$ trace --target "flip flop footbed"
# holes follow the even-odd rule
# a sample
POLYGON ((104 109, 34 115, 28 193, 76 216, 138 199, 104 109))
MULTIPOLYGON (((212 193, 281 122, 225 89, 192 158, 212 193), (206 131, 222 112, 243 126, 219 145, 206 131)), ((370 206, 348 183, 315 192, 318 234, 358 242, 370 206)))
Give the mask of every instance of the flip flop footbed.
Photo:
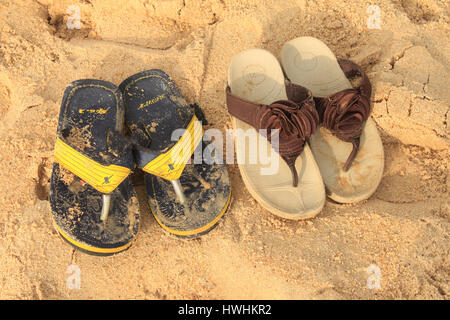
POLYGON ((55 151, 55 160, 51 180, 50 200, 54 225, 63 238, 76 247, 93 254, 113 254, 127 249, 131 244, 138 230, 139 218, 136 195, 127 175, 133 165, 132 153, 121 149, 120 144, 115 143, 116 137, 122 132, 124 112, 119 89, 108 82, 96 80, 80 80, 73 83, 66 89, 61 106, 58 128, 58 136, 55 151), (107 189, 109 184, 119 184, 111 193, 110 208, 108 218, 104 221, 100 220, 104 195, 72 172, 79 172, 86 177, 98 180, 97 188, 103 187, 107 189), (105 167, 112 166, 117 168, 120 177, 115 176, 116 171, 110 171, 105 167), (89 166, 100 167, 95 173, 89 171, 89 166))
MULTIPOLYGON (((171 173, 174 169, 173 163, 164 163, 158 159, 153 162, 164 168, 154 168, 153 174, 145 173, 145 177, 150 207, 158 223, 167 231, 181 237, 196 237, 212 229, 219 221, 230 204, 231 192, 229 176, 225 164, 186 164, 179 179, 187 201, 182 205, 178 200, 171 182, 171 173)), ((126 118, 127 124, 133 136, 137 137, 141 146, 149 149, 157 157, 171 152, 178 142, 173 134, 176 130, 190 128, 195 117, 194 109, 189 106, 174 83, 167 74, 160 70, 148 70, 132 76, 124 81, 120 86, 123 93, 126 109, 126 118)), ((145 154, 138 152, 136 156, 138 165, 145 170, 150 159, 146 158, 145 154)), ((193 132, 201 138, 201 130, 193 132)), ((197 148, 203 148, 201 143, 197 148)))
POLYGON ((53 168, 51 184, 51 201, 53 213, 53 221, 58 232, 70 243, 76 247, 94 254, 111 254, 121 252, 129 247, 137 234, 139 218, 139 209, 135 192, 129 178, 123 181, 120 186, 111 193, 111 207, 107 221, 100 221, 100 214, 103 205, 102 198, 99 192, 56 163, 53 168))
MULTIPOLYGON (((278 154, 272 155, 277 158, 277 169, 269 174, 268 170, 273 163, 265 163, 273 151, 269 142, 252 127, 239 119, 232 117, 232 123, 235 130, 235 136, 236 154, 238 159, 248 159, 238 164, 244 182, 251 195, 267 210, 281 217, 289 219, 300 219, 311 218, 320 212, 325 202, 325 194, 323 184, 318 167, 307 143, 303 151, 297 159, 295 164, 299 177, 299 183, 297 187, 292 187, 292 174, 290 168, 278 154), (255 135, 258 141, 249 142, 245 135, 255 135), (252 163, 248 160, 252 157, 256 160, 252 163), (255 158, 255 153, 263 155, 255 158)), ((275 101, 287 99, 283 72, 276 58, 270 52, 260 49, 250 49, 240 53, 234 57, 229 67, 228 82, 232 93, 239 97, 256 103, 269 104, 275 101)))
MULTIPOLYGON (((382 143, 374 121, 370 118, 366 121, 360 140, 360 145, 357 155, 348 171, 343 170, 344 165, 352 149, 352 144, 341 140, 334 136, 328 129, 321 127, 311 138, 310 143, 312 151, 320 169, 329 197, 337 202, 346 203, 356 202, 369 198, 375 191, 381 180, 384 164, 384 155, 382 143)), ((315 38, 307 37, 302 37, 287 42, 283 47, 281 53, 281 63, 288 78, 294 83, 309 88, 315 97, 326 97, 343 90, 353 88, 338 63, 336 58, 329 48, 321 41, 315 38)))
POLYGON ((231 198, 231 189, 229 181, 228 171, 225 166, 221 165, 193 164, 195 165, 187 165, 180 178, 180 182, 183 187, 187 202, 182 205, 178 200, 170 181, 156 176, 147 174, 146 179, 147 192, 149 196, 149 205, 155 217, 163 228, 167 231, 178 236, 187 238, 199 236, 211 230, 223 216, 229 207, 231 198))

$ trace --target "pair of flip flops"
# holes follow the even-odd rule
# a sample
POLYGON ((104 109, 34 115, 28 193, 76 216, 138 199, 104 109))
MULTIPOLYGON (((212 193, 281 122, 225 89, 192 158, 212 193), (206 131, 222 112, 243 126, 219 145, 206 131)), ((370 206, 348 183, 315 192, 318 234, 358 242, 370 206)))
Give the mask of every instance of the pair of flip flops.
MULTIPOLYGON (((281 63, 268 51, 260 49, 249 49, 238 54, 232 59, 228 74, 227 105, 236 133, 236 156, 245 158, 251 151, 243 136, 256 129, 263 130, 278 129, 278 155, 279 167, 274 175, 266 175, 263 169, 268 166, 263 158, 253 163, 240 163, 239 167, 243 180, 252 196, 266 209, 279 216, 289 219, 304 219, 314 217, 322 210, 327 195, 336 202, 353 203, 369 198, 375 191, 381 180, 384 164, 383 146, 374 122, 370 117, 370 106, 371 84, 364 72, 358 65, 349 60, 337 59, 329 48, 320 40, 310 37, 301 37, 288 42, 282 48, 280 57, 281 63), (349 80, 359 76, 360 83, 353 86, 349 80)), ((267 145, 271 144, 271 134, 258 135, 267 145)))
POLYGON ((229 207, 231 195, 230 182, 226 166, 222 164, 208 164, 202 160, 203 150, 207 144, 203 142, 202 113, 198 106, 188 105, 176 85, 167 74, 160 70, 148 70, 129 77, 117 87, 113 83, 97 80, 81 80, 73 82, 65 91, 61 104, 55 149, 55 159, 51 180, 50 200, 54 225, 59 234, 72 245, 85 252, 98 255, 110 255, 126 250, 133 243, 139 228, 139 206, 130 175, 136 166, 144 171, 149 206, 158 223, 167 231, 177 236, 187 238, 197 237, 213 229, 229 207), (192 161, 193 154, 200 154, 200 161, 192 161))

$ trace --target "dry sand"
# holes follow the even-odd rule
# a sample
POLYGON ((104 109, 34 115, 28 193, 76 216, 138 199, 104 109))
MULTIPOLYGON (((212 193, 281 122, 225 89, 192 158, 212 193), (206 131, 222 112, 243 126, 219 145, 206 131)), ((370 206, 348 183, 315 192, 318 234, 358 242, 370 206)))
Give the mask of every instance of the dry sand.
POLYGON ((444 0, 379 0, 365 1, 299 0, 295 1, 259 0, 244 1, 122 0, 109 1, 91 0, 0 0, 0 299, 142 298, 149 299, 236 299, 320 299, 324 298, 351 299, 448 299, 450 291, 449 236, 449 142, 448 135, 450 35, 449 20, 449 2, 444 0), (127 252, 107 258, 92 257, 74 250, 61 239, 52 227, 47 196, 59 106, 64 89, 71 81, 82 78, 97 78, 118 84, 129 75, 149 68, 162 68, 172 76, 189 102, 197 102, 203 107, 212 127, 224 130, 231 125, 226 111, 224 91, 228 64, 235 53, 251 47, 266 48, 277 56, 285 41, 304 35, 314 36, 326 42, 338 56, 354 59, 367 70, 374 87, 373 115, 383 139, 387 166, 379 190, 367 201, 352 205, 340 205, 328 200, 322 213, 313 220, 301 222, 284 221, 264 210, 251 198, 241 180, 237 166, 229 165, 234 191, 234 199, 228 215, 216 229, 199 240, 182 241, 167 235, 150 215, 142 186, 139 187, 142 222, 136 243, 127 252), (67 30, 67 6, 76 4, 81 8, 81 30, 67 30), (66 284, 69 265, 78 265, 81 271, 81 290, 70 290, 66 284), (368 8, 373 3, 381 8, 381 30, 367 28, 368 8), (381 272, 381 288, 371 290, 366 287, 369 265, 377 265, 381 272))

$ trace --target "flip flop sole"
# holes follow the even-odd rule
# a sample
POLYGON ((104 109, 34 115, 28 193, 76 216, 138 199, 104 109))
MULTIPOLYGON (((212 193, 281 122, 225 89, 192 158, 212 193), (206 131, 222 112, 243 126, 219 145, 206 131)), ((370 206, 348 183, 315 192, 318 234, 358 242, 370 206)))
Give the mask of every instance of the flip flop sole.
MULTIPOLYGON (((55 162, 53 166, 50 191, 50 202, 52 209, 52 218, 55 228, 61 236, 73 246, 82 251, 92 254, 112 254, 120 252, 128 248, 137 234, 139 223, 139 214, 136 195, 130 181, 129 177, 124 179, 116 189, 111 192, 111 204, 108 218, 104 221, 99 220, 103 202, 101 193, 72 173, 62 167, 59 163, 55 162)), ((100 155, 107 157, 114 157, 107 151, 108 141, 106 131, 120 129, 120 124, 123 119, 123 110, 120 93, 117 87, 107 82, 96 80, 80 80, 73 83, 67 88, 62 101, 58 126, 58 133, 84 154, 99 162, 100 155)), ((79 159, 71 159, 75 165, 82 165, 79 159)), ((123 158, 124 163, 132 160, 130 153, 129 157, 123 158)))
POLYGON ((67 243, 76 249, 82 252, 90 255, 99 256, 111 256, 115 254, 123 252, 129 249, 134 242, 134 239, 127 244, 123 246, 116 248, 105 248, 105 249, 94 247, 81 243, 76 240, 71 238, 62 231, 54 221, 52 218, 53 225, 56 230, 61 238, 67 243))
MULTIPOLYGON (((232 116, 232 123, 235 130, 235 141, 237 158, 246 160, 238 162, 242 178, 249 192, 265 209, 282 218, 294 220, 307 219, 316 216, 322 209, 325 203, 325 191, 318 167, 307 143, 303 151, 297 159, 295 164, 299 177, 299 183, 297 187, 293 187, 291 170, 278 154, 272 155, 272 163, 267 165, 260 156, 250 162, 251 156, 256 154, 261 155, 262 151, 257 149, 263 147, 267 152, 267 158, 271 159, 269 152, 273 153, 270 143, 253 128, 244 122, 232 116), (258 139, 258 141, 246 142, 246 137, 249 133, 258 139), (275 160, 277 168, 268 174, 267 170, 275 160)), ((259 49, 250 49, 242 52, 234 57, 229 67, 228 80, 232 93, 240 97, 257 103, 270 104, 275 101, 287 99, 285 88, 284 76, 277 60, 272 54, 265 50, 259 49)))
MULTIPOLYGON (((342 203, 355 203, 369 198, 376 190, 381 180, 384 166, 384 153, 382 143, 374 121, 370 117, 366 122, 360 140, 360 147, 357 155, 350 169, 346 172, 342 169, 345 162, 352 149, 352 144, 340 140, 330 133, 328 129, 322 127, 311 137, 310 144, 324 181, 328 196, 335 201, 342 203)), ((339 65, 335 56, 329 48, 320 40, 310 37, 302 37, 286 42, 281 51, 281 63, 287 76, 293 83, 307 87, 315 97, 326 97, 335 93, 352 87, 339 65)))
MULTIPOLYGON (((213 229, 221 219, 229 206, 231 195, 230 180, 225 164, 187 164, 184 169, 179 179, 187 200, 184 204, 180 204, 170 181, 145 172, 146 185, 150 208, 155 218, 164 230, 179 237, 194 238, 204 234, 213 229)), ((132 76, 124 81, 120 86, 125 99, 127 125, 133 133, 139 132, 142 139, 142 146, 148 148, 157 154, 167 153, 177 142, 171 139, 176 129, 187 128, 194 116, 194 110, 188 105, 175 84, 166 73, 160 70, 148 70, 132 76)), ((202 143, 198 147, 203 152, 202 143)))

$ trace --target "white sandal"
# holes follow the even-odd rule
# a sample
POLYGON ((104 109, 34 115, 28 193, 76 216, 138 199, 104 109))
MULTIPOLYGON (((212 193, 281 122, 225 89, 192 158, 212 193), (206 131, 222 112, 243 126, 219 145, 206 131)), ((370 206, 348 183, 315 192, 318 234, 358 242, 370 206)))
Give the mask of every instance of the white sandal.
POLYGON ((310 145, 323 177, 328 196, 335 201, 342 203, 353 203, 367 199, 375 192, 381 180, 384 166, 384 155, 382 143, 374 121, 369 117, 371 85, 361 68, 349 60, 338 60, 329 48, 320 40, 310 37, 301 37, 285 43, 281 52, 281 63, 287 77, 294 83, 309 88, 316 100, 316 106, 323 122, 319 130, 311 136, 310 145), (359 87, 354 88, 346 76, 355 76, 355 72, 364 79, 359 87))
MULTIPOLYGON (((260 49, 249 49, 238 54, 233 58, 229 68, 228 79, 227 100, 229 112, 234 114, 232 122, 236 135, 236 153, 238 159, 247 159, 256 152, 261 153, 260 146, 255 146, 245 142, 245 133, 255 135, 262 141, 267 152, 274 154, 271 163, 265 163, 258 157, 256 163, 238 163, 243 180, 250 193, 264 208, 278 216, 288 219, 304 219, 316 216, 323 208, 325 201, 325 190, 318 166, 308 145, 304 139, 309 138, 310 132, 304 135, 301 143, 293 144, 295 148, 300 148, 299 153, 293 157, 288 165, 285 157, 273 152, 269 140, 257 133, 255 126, 249 118, 256 118, 263 113, 271 120, 279 121, 278 115, 282 117, 285 125, 297 128, 287 119, 298 115, 307 119, 305 126, 313 132, 318 122, 318 115, 314 107, 311 93, 303 87, 306 98, 308 92, 311 105, 306 104, 297 104, 287 99, 284 75, 278 61, 270 52, 260 49), (261 173, 275 162, 278 162, 277 170, 269 176, 261 173), (236 118, 236 114, 247 114, 246 122, 236 118), (317 119, 313 119, 308 108, 317 115, 317 119), (276 105, 284 111, 276 110, 276 105), (234 108, 235 113, 230 109, 230 105, 234 108)), ((280 154, 282 146, 283 129, 280 129, 280 154)), ((263 126, 255 125, 260 129, 268 129, 263 126)), ((294 140, 298 142, 299 135, 295 135, 294 140)))

